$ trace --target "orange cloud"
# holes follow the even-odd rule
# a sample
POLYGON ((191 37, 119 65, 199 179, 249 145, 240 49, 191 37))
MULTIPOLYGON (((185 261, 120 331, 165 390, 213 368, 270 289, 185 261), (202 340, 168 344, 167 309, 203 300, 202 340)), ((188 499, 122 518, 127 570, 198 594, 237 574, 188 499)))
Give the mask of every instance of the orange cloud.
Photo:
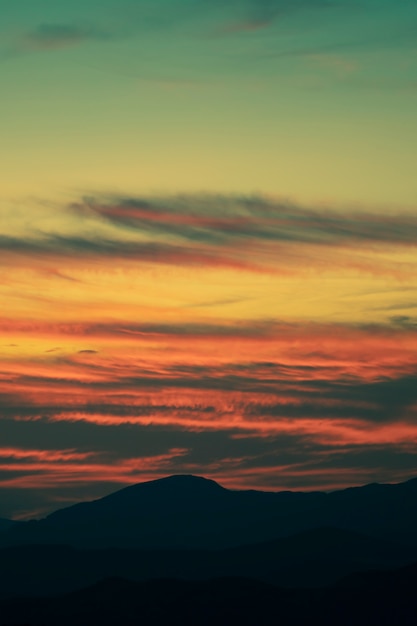
MULTIPOLYGON (((173 459, 183 456, 187 453, 186 449, 173 448, 166 454, 133 458, 122 461, 107 463, 69 463, 68 460, 83 460, 80 454, 80 459, 73 459, 69 457, 55 457, 47 451, 40 451, 39 462, 11 463, 0 462, 0 471, 7 472, 20 473, 21 475, 0 480, 0 487, 36 488, 53 486, 61 484, 73 485, 79 483, 109 480, 113 482, 130 483, 137 482, 137 473, 163 471, 173 459)), ((31 458, 28 456, 19 456, 19 451, 15 451, 17 460, 31 458)), ((95 455, 86 454, 85 458, 95 455)), ((35 453, 32 458, 37 458, 35 453)))
POLYGON ((81 453, 74 450, 39 450, 15 448, 10 448, 0 447, 0 459, 6 459, 10 458, 19 460, 23 459, 31 461, 33 460, 42 462, 69 461, 82 461, 94 456, 95 456, 95 453, 89 452, 81 453))

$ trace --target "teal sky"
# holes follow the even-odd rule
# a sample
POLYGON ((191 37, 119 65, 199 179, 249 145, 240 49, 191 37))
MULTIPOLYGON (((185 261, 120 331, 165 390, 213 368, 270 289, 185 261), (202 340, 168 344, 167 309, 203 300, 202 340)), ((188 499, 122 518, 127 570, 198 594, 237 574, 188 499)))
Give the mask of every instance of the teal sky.
POLYGON ((1 166, 5 198, 31 194, 46 197, 83 190, 116 190, 126 192, 263 192, 298 200, 340 204, 352 202, 368 206, 411 206, 416 196, 414 169, 416 130, 417 78, 416 42, 417 4, 412 1, 336 1, 234 0, 226 2, 204 0, 110 1, 87 0, 64 3, 22 0, 18 3, 2 3, 2 45, 0 51, 3 93, 0 105, 2 124, 1 166))

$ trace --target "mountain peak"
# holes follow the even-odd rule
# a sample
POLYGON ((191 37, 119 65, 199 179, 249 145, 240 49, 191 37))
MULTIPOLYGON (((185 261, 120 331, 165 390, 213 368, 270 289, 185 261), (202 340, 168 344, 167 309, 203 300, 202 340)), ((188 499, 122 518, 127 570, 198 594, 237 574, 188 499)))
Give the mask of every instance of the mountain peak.
POLYGON ((156 498, 183 500, 194 499, 201 500, 209 496, 229 492, 213 480, 190 474, 179 474, 139 483, 126 487, 119 491, 109 495, 103 500, 110 499, 114 500, 118 498, 122 499, 136 497, 143 498, 149 496, 156 498))
POLYGON ((47 519, 49 523, 79 524, 87 520, 91 524, 95 519, 104 529, 104 520, 111 520, 115 524, 117 519, 122 524, 136 524, 138 519, 153 519, 155 525, 159 524, 161 519, 166 519, 173 516, 198 512, 210 513, 229 502, 231 492, 218 484, 214 481, 200 476, 183 474, 173 475, 158 479, 134 484, 112 493, 98 500, 77 504, 50 514, 47 519))
POLYGON ((176 475, 172 475, 144 483, 138 483, 138 485, 151 484, 165 484, 171 487, 182 487, 180 488, 194 487, 202 489, 206 488, 217 489, 224 489, 223 487, 213 480, 204 477, 191 474, 178 474, 176 475))

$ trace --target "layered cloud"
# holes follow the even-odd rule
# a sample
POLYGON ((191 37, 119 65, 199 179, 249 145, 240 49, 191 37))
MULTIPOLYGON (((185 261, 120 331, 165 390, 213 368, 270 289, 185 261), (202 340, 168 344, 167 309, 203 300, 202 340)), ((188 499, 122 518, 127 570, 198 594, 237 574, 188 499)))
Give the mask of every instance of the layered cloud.
POLYGON ((370 480, 402 480, 417 471, 417 328, 415 310, 417 299, 415 250, 417 222, 413 212, 341 210, 305 207, 264 197, 201 196, 83 198, 64 206, 33 207, 30 224, 9 212, 0 241, 2 312, 0 319, 0 485, 4 507, 0 515, 39 516, 65 502, 101 495, 119 486, 172 473, 196 473, 212 477, 231 487, 328 489, 370 480))
MULTIPOLYGON (((86 481, 97 484, 100 493, 122 485, 173 473, 191 472, 208 475, 231 487, 294 488, 331 488, 385 477, 401 479, 414 472, 417 447, 417 335, 414 330, 386 328, 360 329, 345 327, 281 327, 255 328, 242 334, 205 328, 191 335, 189 328, 154 328, 128 335, 100 350, 86 349, 69 354, 62 328, 60 349, 35 358, 10 358, 1 373, 2 427, 4 434, 0 451, 1 484, 10 494, 30 488, 38 491, 46 501, 53 500, 56 488, 82 498, 86 481), (186 351, 179 358, 175 350, 175 343, 185 341, 186 351), (235 362, 238 355, 249 348, 247 361, 235 362), (156 336, 162 342, 157 354, 152 352, 156 336), (216 346, 217 354, 208 348, 208 343, 216 346)), ((26 329, 26 342, 38 334, 39 326, 26 329)), ((96 336, 83 333, 82 325, 75 331, 94 344, 96 336)), ((43 510, 54 508, 51 501, 43 510)))

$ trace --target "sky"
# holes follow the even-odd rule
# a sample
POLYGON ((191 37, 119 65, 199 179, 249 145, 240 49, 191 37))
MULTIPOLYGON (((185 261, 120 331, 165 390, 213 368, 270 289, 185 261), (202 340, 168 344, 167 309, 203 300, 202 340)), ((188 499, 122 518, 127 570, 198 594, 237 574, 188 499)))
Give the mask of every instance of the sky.
POLYGON ((0 109, 0 516, 27 520, 81 500, 97 498, 128 485, 172 474, 200 474, 231 488, 329 490, 372 482, 400 482, 417 474, 417 126, 417 5, 414 0, 78 0, 64 3, 53 0, 0 1, 0 66, 2 90, 0 109))

